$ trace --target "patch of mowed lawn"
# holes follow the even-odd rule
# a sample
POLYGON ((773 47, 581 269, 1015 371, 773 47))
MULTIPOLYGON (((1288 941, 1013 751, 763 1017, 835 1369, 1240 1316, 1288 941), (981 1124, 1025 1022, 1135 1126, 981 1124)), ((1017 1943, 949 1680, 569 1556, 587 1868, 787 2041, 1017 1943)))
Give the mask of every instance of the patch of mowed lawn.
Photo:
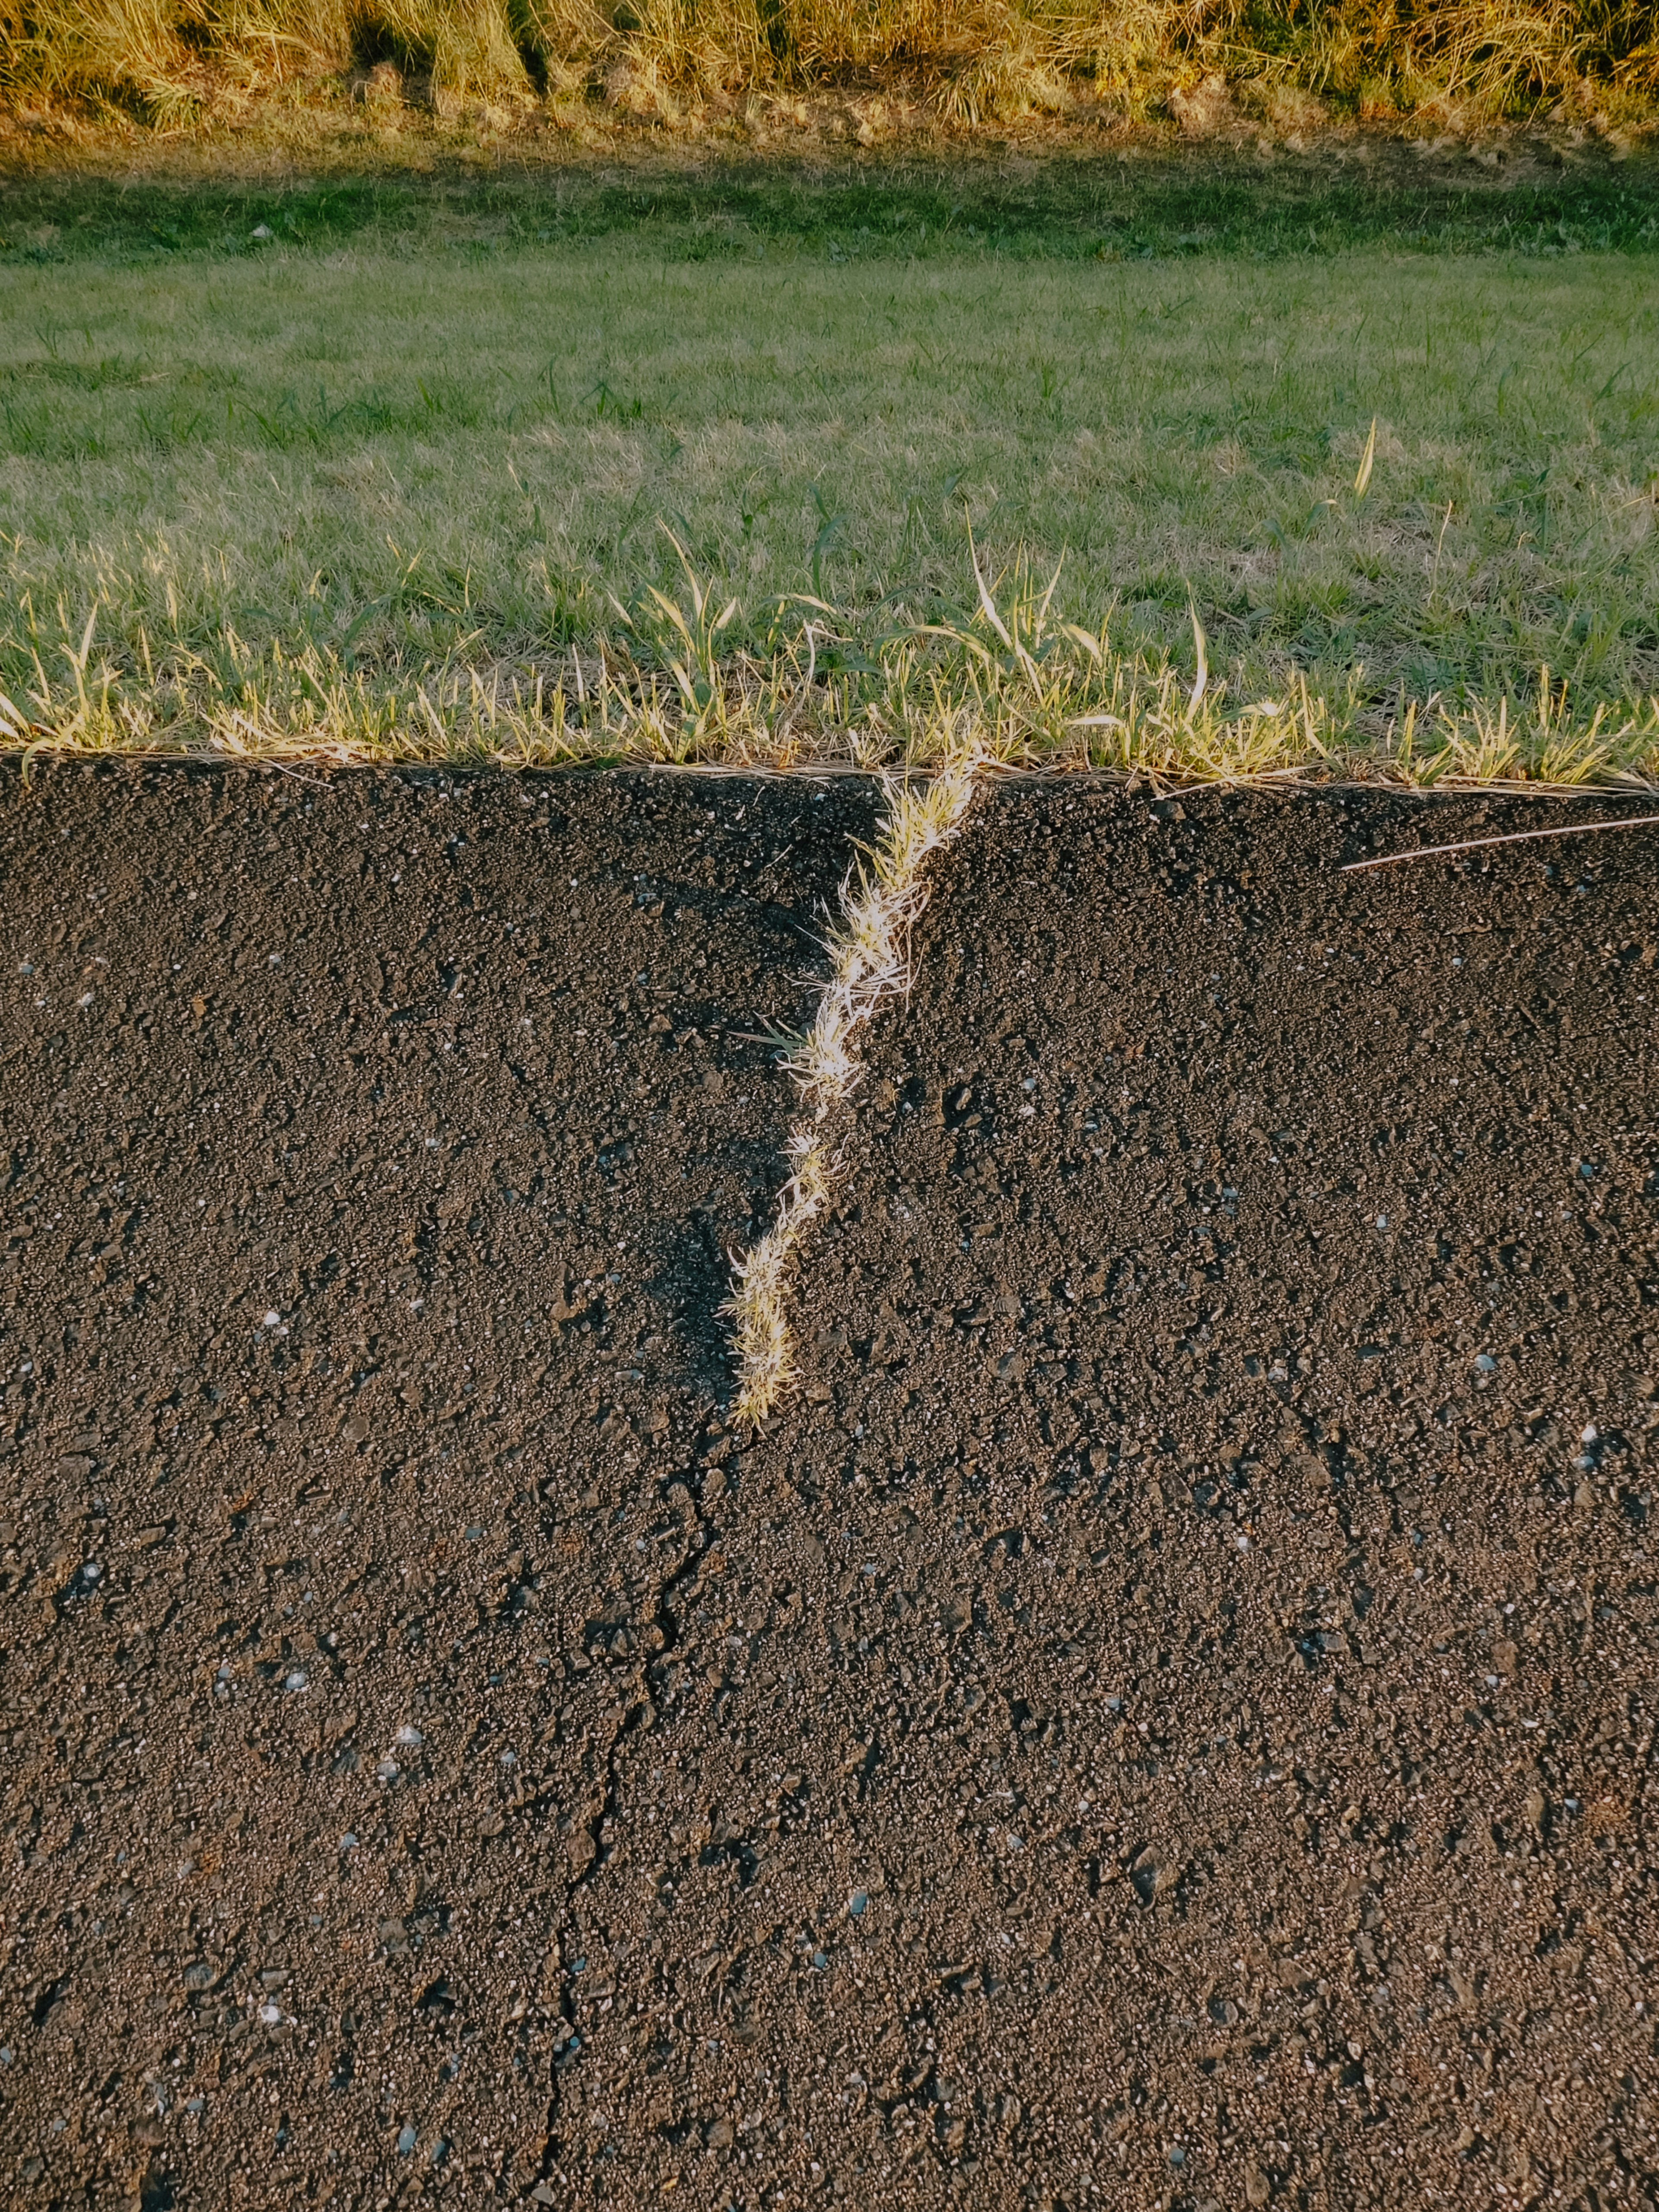
POLYGON ((650 587, 690 611, 688 571, 711 592, 690 657, 709 677, 739 653, 770 665, 784 641, 816 680, 840 672, 836 710, 855 715, 918 624, 956 623, 977 603, 969 527, 990 574, 1021 550, 1043 574, 1063 563, 1051 608, 1142 665, 1193 671, 1195 607, 1213 675, 1239 702, 1303 685, 1341 719, 1400 721, 1409 702, 1520 699, 1547 668, 1577 713, 1626 713, 1658 687, 1659 299, 1648 253, 1431 257, 1367 248, 1260 261, 1197 252, 1176 262, 1004 258, 984 247, 848 262, 756 238, 702 262, 623 229, 593 240, 497 239, 488 251, 363 230, 349 246, 313 252, 275 239, 256 253, 0 266, 0 688, 37 736, 100 684, 131 738, 185 737, 205 701, 305 702, 346 681, 366 715, 423 714, 435 731, 477 682, 586 689, 581 659, 609 646, 636 672, 688 654, 650 587))

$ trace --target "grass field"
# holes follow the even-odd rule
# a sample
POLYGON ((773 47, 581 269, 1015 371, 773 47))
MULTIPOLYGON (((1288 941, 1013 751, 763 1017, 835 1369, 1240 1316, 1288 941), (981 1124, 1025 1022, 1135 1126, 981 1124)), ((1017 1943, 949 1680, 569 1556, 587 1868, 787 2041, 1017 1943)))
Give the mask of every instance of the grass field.
POLYGON ((1645 761, 1659 684, 1658 311, 1648 252, 1546 252, 1558 235, 1456 256, 1363 246, 1271 258, 1218 250, 1200 228, 1154 258, 1108 222, 1094 257, 1012 257, 969 213, 947 234, 901 200, 896 216, 819 240, 725 217, 674 237, 542 222, 488 234, 386 221, 313 249, 278 234, 145 263, 125 250, 10 258, 0 270, 0 679, 14 725, 126 743, 305 738, 403 746, 471 742, 518 696, 520 736, 606 749, 659 678, 647 744, 693 754, 729 746, 733 691, 763 750, 787 691, 796 730, 859 729, 877 753, 899 741, 932 659, 965 700, 989 664, 933 631, 971 629, 1030 691, 980 608, 969 532, 1000 599, 1060 570, 1042 641, 1059 692, 1024 715, 1024 738, 1051 751, 1124 683, 1186 696, 1206 652, 1210 715, 1269 700, 1333 744, 1370 743, 1406 717, 1534 713, 1545 668, 1556 733, 1600 711, 1627 763, 1645 761), (590 684, 601 659, 617 682, 596 738, 590 684), (1106 645, 1098 659, 1061 623, 1106 645))

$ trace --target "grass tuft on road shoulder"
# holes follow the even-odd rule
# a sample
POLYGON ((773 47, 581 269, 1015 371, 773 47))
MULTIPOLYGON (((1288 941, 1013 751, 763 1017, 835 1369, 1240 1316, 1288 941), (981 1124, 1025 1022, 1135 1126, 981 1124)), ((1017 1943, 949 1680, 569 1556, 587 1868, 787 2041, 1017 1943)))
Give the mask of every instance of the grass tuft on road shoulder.
MULTIPOLYGON (((1048 620, 1054 580, 1039 592, 1023 559, 1001 597, 985 586, 981 605, 958 623, 916 623, 889 635, 864 658, 826 603, 808 599, 770 661, 684 658, 662 670, 600 650, 588 665, 574 649, 556 684, 464 670, 404 696, 313 659, 282 665, 278 686, 203 693, 191 714, 153 720, 145 693, 125 691, 106 665, 94 667, 92 619, 56 683, 37 655, 20 699, 0 691, 0 744, 43 753, 183 755, 339 767, 410 764, 520 769, 629 763, 764 770, 938 771, 969 753, 988 769, 1104 771, 1164 781, 1243 782, 1287 776, 1375 776, 1420 787, 1512 783, 1567 788, 1614 781, 1633 787, 1659 781, 1659 696, 1583 708, 1544 666, 1530 697, 1395 699, 1392 711, 1315 692, 1298 673, 1273 696, 1236 699, 1210 670, 1207 638, 1192 608, 1193 668, 1115 649, 1108 633, 1048 620)), ((696 605, 675 610, 690 632, 696 605)))

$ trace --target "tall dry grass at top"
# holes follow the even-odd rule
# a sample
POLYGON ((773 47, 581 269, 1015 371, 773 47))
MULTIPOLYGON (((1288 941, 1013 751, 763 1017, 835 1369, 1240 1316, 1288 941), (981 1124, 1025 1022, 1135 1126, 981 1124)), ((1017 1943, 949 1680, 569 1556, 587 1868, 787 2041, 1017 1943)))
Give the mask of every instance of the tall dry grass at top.
POLYGON ((1146 97, 1216 72, 1265 88, 1297 88, 1380 112, 1450 97, 1492 111, 1539 104, 1588 87, 1638 101, 1659 94, 1659 6, 1655 0, 0 0, 0 94, 135 106, 161 125, 185 121, 222 86, 270 93, 316 76, 387 59, 449 94, 528 94, 625 82, 631 70, 655 82, 725 90, 811 86, 898 72, 922 82, 946 116, 966 123, 1067 104, 1082 94, 1146 97))

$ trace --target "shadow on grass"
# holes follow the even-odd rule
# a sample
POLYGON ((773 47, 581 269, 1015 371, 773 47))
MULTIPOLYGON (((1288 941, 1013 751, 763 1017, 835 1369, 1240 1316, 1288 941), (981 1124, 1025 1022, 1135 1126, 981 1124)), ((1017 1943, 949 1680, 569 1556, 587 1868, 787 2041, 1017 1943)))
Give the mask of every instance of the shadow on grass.
POLYGON ((1415 149, 1388 143, 1370 160, 1346 163, 1334 152, 1270 165, 1232 151, 1134 157, 1056 156, 1014 167, 980 155, 957 161, 871 159, 831 166, 790 161, 634 157, 628 162, 545 164, 499 171, 485 180, 459 163, 420 174, 390 170, 281 183, 192 173, 131 180, 58 169, 13 173, 0 200, 0 261, 155 260, 182 253, 247 255, 279 245, 322 251, 353 242, 426 246, 478 253, 614 240, 621 234, 672 259, 712 259, 764 246, 863 258, 1002 254, 1024 258, 1084 259, 1226 253, 1273 257, 1330 252, 1374 244, 1403 251, 1659 251, 1659 161, 1558 171, 1520 163, 1521 174, 1453 175, 1420 161, 1415 149))

